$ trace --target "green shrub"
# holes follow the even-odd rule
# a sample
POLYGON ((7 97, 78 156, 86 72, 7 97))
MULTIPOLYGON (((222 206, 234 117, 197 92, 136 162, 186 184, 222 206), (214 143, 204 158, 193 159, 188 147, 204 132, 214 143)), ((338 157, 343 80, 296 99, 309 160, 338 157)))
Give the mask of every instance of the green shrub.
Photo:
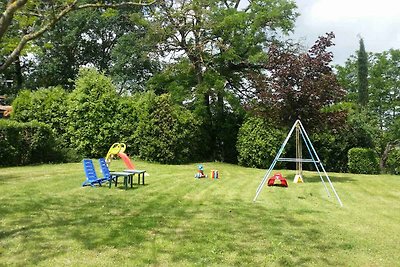
POLYGON ((400 148, 397 147, 389 153, 388 158, 386 162, 387 171, 392 174, 400 175, 400 148))
POLYGON ((176 105, 174 105, 170 95, 166 94, 156 97, 150 93, 144 95, 147 99, 146 103, 142 105, 140 116, 140 120, 134 138, 136 147, 138 148, 140 157, 146 160, 170 164, 187 162, 196 160, 200 141, 198 137, 199 133, 199 122, 190 111, 184 109, 176 105))
POLYGON ((65 134, 67 117, 66 112, 67 108, 66 104, 67 94, 61 87, 53 87, 55 88, 40 89, 36 91, 32 91, 24 90, 20 92, 12 104, 13 108, 12 119, 21 122, 25 122, 36 121, 45 123, 51 128, 55 136, 63 142, 67 143, 63 138, 65 134))
POLYGON ((93 69, 81 69, 75 84, 75 88, 68 98, 68 136, 70 140, 70 147, 76 149, 77 153, 83 156, 90 157, 104 157, 112 144, 119 141, 120 136, 118 135, 119 124, 115 117, 118 110, 118 96, 115 88, 110 79, 93 69))
POLYGON ((379 173, 379 163, 378 158, 375 153, 372 149, 362 148, 353 148, 348 151, 348 164, 349 170, 351 173, 366 174, 375 174, 379 173))
POLYGON ((371 133, 361 125, 353 122, 349 122, 341 128, 336 130, 326 130, 316 133, 310 133, 310 137, 314 147, 318 155, 322 161, 327 171, 344 172, 348 172, 348 151, 352 148, 357 147, 372 148, 373 144, 372 140, 371 133))
POLYGON ((119 142, 122 142, 126 144, 128 153, 138 155, 138 145, 140 144, 140 140, 135 139, 141 136, 136 137, 135 135, 139 122, 141 114, 147 109, 148 102, 147 98, 150 93, 144 94, 142 93, 131 96, 120 97, 118 104, 117 111, 114 117, 115 120, 118 124, 118 128, 117 133, 119 137, 119 142))
POLYGON ((238 161, 240 165, 245 166, 261 168, 268 168, 272 162, 283 142, 285 135, 282 130, 270 125, 264 120, 260 118, 251 117, 244 122, 239 131, 238 138, 236 146, 238 151, 238 161))
POLYGON ((55 150, 56 144, 50 127, 42 123, 35 122, 21 123, 15 121, 1 120, 0 123, 0 165, 7 166, 49 162, 56 160, 57 151, 55 150))

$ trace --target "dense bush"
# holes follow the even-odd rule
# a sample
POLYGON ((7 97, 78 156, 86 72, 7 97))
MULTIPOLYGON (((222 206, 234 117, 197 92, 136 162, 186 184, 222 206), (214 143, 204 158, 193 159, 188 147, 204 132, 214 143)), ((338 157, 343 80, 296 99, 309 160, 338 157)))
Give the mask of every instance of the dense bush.
POLYGON ((185 110, 174 104, 169 94, 165 94, 157 97, 147 94, 147 98, 148 102, 142 106, 142 110, 138 127, 135 133, 136 147, 138 147, 140 157, 146 160, 170 164, 186 162, 196 159, 200 142, 198 138, 200 122, 194 116, 190 111, 185 110))
POLYGON ((348 172, 348 151, 352 148, 357 147, 372 148, 373 144, 372 140, 371 133, 361 125, 350 122, 339 129, 333 130, 326 130, 316 133, 310 133, 310 137, 318 155, 322 161, 325 167, 329 171, 344 172, 348 172))
POLYGON ((143 117, 143 113, 145 113, 149 109, 148 105, 155 96, 153 93, 140 93, 132 96, 128 96, 120 97, 118 104, 117 111, 114 117, 115 121, 118 125, 118 129, 117 131, 119 138, 119 142, 123 142, 128 146, 127 150, 129 154, 139 155, 139 150, 141 134, 139 132, 136 137, 135 133, 138 127, 140 118, 143 117))
POLYGON ((400 173, 400 148, 397 147, 389 153, 388 158, 386 164, 387 170, 389 173, 399 175, 400 173))
POLYGON ((104 157, 112 143, 119 142, 120 137, 119 134, 119 124, 115 117, 118 110, 118 96, 115 88, 110 79, 93 69, 81 69, 75 84, 75 88, 68 98, 68 109, 67 113, 68 119, 68 136, 70 140, 70 146, 75 149, 80 155, 88 157, 104 157))
POLYGON ((51 127, 55 137, 64 143, 67 143, 63 138, 65 134, 67 119, 66 111, 67 111, 66 101, 67 97, 67 93, 61 87, 56 87, 54 88, 40 89, 36 91, 32 91, 24 90, 20 92, 12 104, 13 108, 12 119, 21 122, 26 122, 35 121, 42 122, 51 127))
POLYGON ((238 151, 238 161, 240 165, 261 168, 268 168, 276 155, 285 137, 284 131, 270 125, 260 118, 250 117, 252 118, 247 119, 240 129, 236 146, 238 151))
POLYGON ((0 120, 0 165, 6 166, 19 165, 48 162, 59 159, 57 152, 53 149, 56 147, 52 132, 50 127, 42 123, 35 122, 21 123, 14 121, 0 120))
POLYGON ((366 174, 375 174, 379 173, 379 163, 378 158, 375 153, 372 149, 362 148, 353 148, 348 151, 348 164, 349 170, 351 173, 366 174))

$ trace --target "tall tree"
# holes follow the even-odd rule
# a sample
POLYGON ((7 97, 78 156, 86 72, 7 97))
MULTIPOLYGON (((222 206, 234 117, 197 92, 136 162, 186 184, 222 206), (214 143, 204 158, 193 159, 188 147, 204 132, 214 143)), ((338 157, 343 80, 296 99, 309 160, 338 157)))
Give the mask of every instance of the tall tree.
MULTIPOLYGON (((373 130, 373 134, 375 143, 375 150, 381 157, 381 168, 385 167, 388 155, 392 149, 400 144, 398 135, 400 96, 400 50, 391 50, 380 53, 370 53, 368 57, 369 67, 368 87, 369 97, 369 103, 367 107, 358 114, 354 115, 360 117, 364 116, 363 123, 373 130)), ((351 56, 347 61, 345 66, 337 66, 339 80, 348 92, 348 96, 353 93, 354 84, 357 88, 358 82, 353 79, 357 74, 357 57, 351 56)), ((359 99, 349 98, 350 101, 357 103, 359 99)))
POLYGON ((343 123, 345 115, 342 111, 328 112, 325 110, 343 99, 345 93, 344 89, 340 86, 330 65, 333 57, 333 53, 326 50, 333 45, 334 34, 330 33, 325 36, 320 37, 308 52, 302 52, 297 49, 272 45, 269 50, 266 66, 268 71, 268 75, 251 74, 250 80, 253 80, 257 89, 257 100, 255 105, 256 109, 267 117, 272 118, 276 121, 285 126, 291 126, 295 120, 300 118, 307 128, 319 130, 329 127, 337 126, 343 123))
MULTIPOLYGON (((152 70, 152 61, 147 58, 142 40, 146 30, 132 19, 132 12, 141 12, 140 8, 128 10, 118 10, 112 9, 98 10, 82 10, 72 13, 57 24, 52 31, 46 32, 43 37, 32 42, 36 50, 31 52, 32 56, 25 60, 26 67, 25 72, 26 79, 25 86, 33 88, 61 85, 65 88, 71 88, 80 66, 89 65, 94 67, 108 75, 115 77, 122 83, 127 83, 121 77, 131 78, 129 86, 143 85, 144 81, 152 70)), ((125 85, 120 87, 129 87, 125 85)))
MULTIPOLYGON (((197 109, 204 119, 205 128, 209 129, 211 143, 207 147, 219 147, 222 143, 218 135, 229 108, 225 103, 231 93, 240 94, 246 93, 248 84, 244 74, 252 70, 262 72, 264 60, 266 56, 265 49, 278 33, 286 33, 293 29, 294 21, 297 16, 295 2, 290 0, 257 0, 253 1, 229 0, 167 0, 153 6, 149 11, 149 20, 151 20, 151 28, 149 39, 155 41, 157 46, 159 55, 168 60, 165 64, 170 65, 181 66, 187 62, 187 67, 191 70, 193 87, 186 90, 187 99, 194 102, 197 109)), ((157 89, 159 91, 165 90, 165 83, 161 83, 157 89)), ((170 79, 157 78, 162 82, 170 79)))
POLYGON ((341 65, 336 65, 335 68, 337 76, 338 81, 342 87, 346 90, 346 101, 354 103, 358 103, 358 91, 357 68, 357 59, 356 55, 351 55, 345 62, 343 66, 341 65))
MULTIPOLYGON (((371 116, 375 117, 379 127, 382 131, 388 128, 398 116, 398 111, 400 104, 400 50, 391 49, 380 53, 370 53, 368 56, 368 70, 368 90, 369 94, 368 98, 369 106, 367 111, 369 112, 371 116)), ((336 66, 337 74, 339 82, 347 90, 347 100, 354 103, 358 103, 358 98, 355 97, 356 90, 359 86, 357 78, 357 71, 358 61, 356 56, 352 55, 346 62, 344 66, 336 66)))
POLYGON ((71 12, 78 10, 92 8, 118 8, 134 6, 147 6, 152 4, 156 1, 135 1, 131 2, 111 1, 97 1, 75 0, 33 1, 31 0, 7 0, 9 1, 0 3, 0 55, 3 55, 0 59, 0 72, 2 72, 18 59, 25 47, 32 41, 40 37, 46 32, 53 28, 56 23, 71 12), (10 34, 13 28, 18 29, 18 34, 10 34))
POLYGON ((369 98, 368 85, 368 56, 365 49, 364 42, 362 38, 360 38, 357 64, 358 72, 358 102, 361 107, 365 107, 368 103, 369 98))

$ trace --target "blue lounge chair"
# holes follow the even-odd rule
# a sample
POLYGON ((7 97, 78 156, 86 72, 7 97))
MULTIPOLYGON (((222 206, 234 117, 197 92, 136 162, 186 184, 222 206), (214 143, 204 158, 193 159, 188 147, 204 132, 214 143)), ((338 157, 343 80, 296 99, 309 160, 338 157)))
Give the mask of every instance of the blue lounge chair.
POLYGON ((85 180, 82 184, 82 186, 90 186, 94 187, 96 183, 97 184, 100 186, 101 186, 101 184, 104 180, 104 178, 98 178, 94 167, 93 162, 91 159, 83 159, 83 164, 84 170, 86 177, 86 182, 85 180))
POLYGON ((130 183, 132 189, 132 174, 127 172, 111 172, 108 167, 104 158, 100 158, 99 161, 102 173, 105 178, 105 180, 109 181, 109 186, 111 189, 111 184, 114 180, 115 184, 116 187, 118 182, 118 177, 124 177, 124 185, 126 190, 128 186, 128 183, 130 183))

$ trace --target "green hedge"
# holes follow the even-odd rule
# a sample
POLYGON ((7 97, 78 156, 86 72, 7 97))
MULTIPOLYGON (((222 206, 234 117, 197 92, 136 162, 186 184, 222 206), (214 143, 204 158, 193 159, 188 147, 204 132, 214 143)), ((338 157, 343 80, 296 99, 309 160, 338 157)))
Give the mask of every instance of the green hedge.
POLYGON ((389 153, 388 158, 386 164, 387 171, 392 174, 400 175, 400 148, 396 148, 389 153))
POLYGON ((240 165, 244 166, 262 168, 268 168, 272 162, 282 144, 282 143, 285 138, 285 133, 281 130, 269 124, 264 119, 252 117, 247 119, 240 129, 236 146, 238 151, 238 161, 240 165))
POLYGON ((58 142, 67 146, 68 142, 65 131, 67 127, 67 107, 66 103, 67 97, 67 92, 60 87, 52 87, 48 88, 42 88, 35 91, 21 90, 15 100, 12 102, 13 110, 11 118, 19 122, 23 122, 38 121, 50 126, 58 142))
POLYGON ((375 153, 372 149, 362 148, 353 148, 348 151, 348 164, 349 170, 351 173, 366 174, 375 174, 379 173, 379 162, 378 158, 375 153))
POLYGON ((73 92, 69 94, 67 103, 68 107, 67 114, 67 133, 70 143, 70 147, 76 150, 78 154, 87 157, 104 157, 112 144, 119 141, 119 123, 115 118, 118 108, 119 99, 115 87, 112 83, 111 79, 100 73, 94 69, 81 69, 75 83, 75 88, 73 92))
POLYGON ((139 157, 146 160, 170 164, 182 163, 196 160, 199 154, 200 142, 200 123, 191 112, 180 107, 174 104, 169 94, 164 94, 160 96, 153 96, 152 98, 150 93, 145 104, 144 102, 139 117, 139 122, 134 136, 136 141, 134 146, 138 148, 139 152, 139 157))
POLYGON ((339 129, 335 130, 324 129, 323 131, 309 134, 314 147, 319 157, 322 161, 327 171, 342 172, 348 172, 348 152, 350 149, 355 147, 372 148, 373 144, 371 133, 361 125, 353 122, 349 122, 339 129))
POLYGON ((24 165, 28 164, 49 162, 58 158, 57 153, 55 150, 55 143, 52 132, 50 127, 42 123, 35 122, 23 123, 7 120, 0 120, 0 165, 5 166, 24 165))
POLYGON ((156 96, 153 92, 149 92, 130 96, 119 96, 115 87, 109 78, 93 69, 81 69, 75 83, 75 89, 68 94, 60 88, 41 89, 33 92, 23 90, 13 103, 15 107, 13 119, 20 122, 37 120, 46 124, 51 128, 60 145, 58 149, 61 155, 57 155, 57 160, 74 161, 78 158, 87 157, 104 157, 112 144, 116 142, 123 142, 127 144, 129 153, 150 161, 165 163, 179 163, 198 160, 201 153, 201 121, 197 119, 194 113, 175 104, 169 95, 156 96))

